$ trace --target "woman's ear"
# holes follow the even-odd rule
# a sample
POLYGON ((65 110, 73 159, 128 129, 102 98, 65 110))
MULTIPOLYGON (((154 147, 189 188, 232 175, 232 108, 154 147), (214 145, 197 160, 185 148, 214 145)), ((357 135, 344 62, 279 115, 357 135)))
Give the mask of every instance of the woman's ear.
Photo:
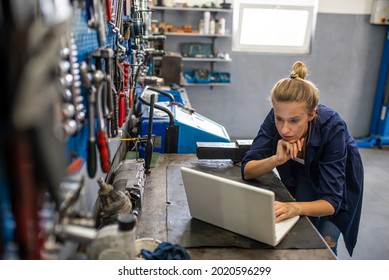
POLYGON ((316 114, 316 108, 312 111, 314 112, 311 112, 307 115, 309 115, 309 121, 311 121, 315 118, 316 114))

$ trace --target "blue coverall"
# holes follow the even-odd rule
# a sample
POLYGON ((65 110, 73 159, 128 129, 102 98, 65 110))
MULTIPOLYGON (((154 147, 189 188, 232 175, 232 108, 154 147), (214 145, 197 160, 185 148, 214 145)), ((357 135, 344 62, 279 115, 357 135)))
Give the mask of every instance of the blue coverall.
MULTIPOLYGON (((342 233, 347 250, 351 256, 357 240, 361 213, 364 177, 362 161, 355 141, 349 132, 345 122, 336 111, 319 103, 317 110, 317 115, 310 124, 311 132, 306 148, 303 168, 316 194, 318 199, 326 200, 335 208, 335 214, 329 217, 330 221, 335 224, 342 233)), ((273 109, 271 109, 254 140, 250 149, 245 155, 242 161, 242 178, 245 166, 249 161, 263 159, 276 154, 277 144, 281 137, 276 128, 273 109)), ((296 180, 295 164, 294 160, 290 160, 276 168, 283 183, 292 195, 294 196, 298 187, 296 180)))

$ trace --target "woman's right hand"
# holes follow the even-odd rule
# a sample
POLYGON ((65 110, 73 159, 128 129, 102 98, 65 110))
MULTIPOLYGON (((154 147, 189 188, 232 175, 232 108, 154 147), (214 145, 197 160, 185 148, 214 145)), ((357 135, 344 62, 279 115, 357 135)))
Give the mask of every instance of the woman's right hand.
POLYGON ((253 179, 263 175, 264 174, 269 172, 278 166, 283 164, 290 159, 297 157, 298 153, 302 150, 304 139, 302 138, 294 143, 288 142, 282 139, 278 141, 276 154, 270 157, 264 159, 258 160, 252 160, 247 163, 244 170, 244 178, 247 180, 253 179))
POLYGON ((290 159, 293 158, 297 158, 299 151, 301 153, 304 142, 304 138, 302 138, 292 143, 281 139, 278 141, 276 155, 275 155, 280 165, 286 162, 290 159))

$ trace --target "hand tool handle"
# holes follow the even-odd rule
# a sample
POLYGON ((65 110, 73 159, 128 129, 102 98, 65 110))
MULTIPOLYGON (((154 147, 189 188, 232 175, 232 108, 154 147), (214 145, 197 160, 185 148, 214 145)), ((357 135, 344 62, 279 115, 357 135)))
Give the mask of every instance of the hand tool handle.
POLYGON ((76 174, 82 168, 83 162, 83 158, 81 157, 77 157, 67 168, 67 173, 70 174, 76 174))
POLYGON ((112 137, 116 137, 118 134, 118 129, 119 125, 118 116, 118 95, 116 89, 111 91, 112 93, 112 100, 113 108, 111 122, 111 133, 112 137))
POLYGON ((105 131, 103 130, 99 130, 97 133, 97 142, 100 153, 100 157, 101 167, 103 171, 103 172, 108 173, 110 169, 110 157, 107 140, 107 136, 105 131))
POLYGON ((119 105, 118 120, 118 124, 120 128, 124 123, 125 121, 126 110, 125 105, 125 95, 124 91, 120 91, 119 96, 119 102, 118 100, 119 105))
POLYGON ((129 108, 132 108, 134 104, 134 99, 133 92, 132 88, 130 88, 129 93, 129 102, 128 104, 129 108))
POLYGON ((123 65, 124 81, 124 89, 127 90, 128 90, 129 86, 129 76, 130 64, 127 62, 123 62, 122 65, 123 65))
POLYGON ((105 3, 106 3, 106 7, 107 21, 111 22, 112 21, 112 17, 111 0, 106 0, 105 3))
POLYGON ((145 150, 145 173, 150 173, 150 167, 152 158, 153 148, 152 132, 153 124, 154 111, 155 101, 155 94, 151 94, 150 99, 149 117, 148 132, 146 145, 145 150))
POLYGON ((97 157, 96 152, 95 141, 93 140, 88 140, 87 153, 87 166, 88 176, 93 179, 96 174, 97 166, 96 161, 97 163, 97 157))

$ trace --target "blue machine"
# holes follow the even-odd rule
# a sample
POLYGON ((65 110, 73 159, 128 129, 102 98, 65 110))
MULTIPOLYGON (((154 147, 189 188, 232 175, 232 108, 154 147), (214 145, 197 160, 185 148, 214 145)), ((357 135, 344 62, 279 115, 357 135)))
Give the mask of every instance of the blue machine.
MULTIPOLYGON (((196 142, 230 142, 230 138, 225 128, 221 125, 199 114, 179 103, 175 102, 163 102, 155 103, 172 113, 170 114, 156 108, 154 110, 154 116, 152 121, 153 147, 153 152, 166 153, 166 141, 167 131, 174 126, 177 130, 177 153, 182 154, 187 154, 196 153, 196 142)), ((141 118, 141 136, 147 135, 149 124, 149 107, 144 105, 143 106, 143 112, 141 118)))
MULTIPOLYGON (((181 91, 180 90, 176 90, 170 89, 172 90, 166 90, 165 92, 169 93, 174 97, 174 101, 179 103, 183 105, 185 105, 185 103, 181 95, 181 91)), ((157 98, 157 102, 164 102, 171 101, 166 95, 158 94, 157 98)))

